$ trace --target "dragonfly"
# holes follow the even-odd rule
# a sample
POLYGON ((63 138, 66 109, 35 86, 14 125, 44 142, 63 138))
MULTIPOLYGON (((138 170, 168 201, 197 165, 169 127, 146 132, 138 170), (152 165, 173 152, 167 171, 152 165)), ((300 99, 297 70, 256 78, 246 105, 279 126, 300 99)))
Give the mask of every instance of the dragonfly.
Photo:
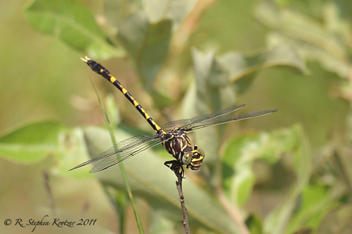
POLYGON ((230 114, 245 106, 245 104, 235 106, 209 114, 192 118, 173 121, 166 124, 161 127, 152 119, 142 107, 109 71, 99 63, 87 57, 81 58, 92 70, 102 76, 118 88, 133 105, 155 131, 155 135, 140 135, 129 138, 118 143, 106 151, 91 159, 78 165, 70 170, 73 170, 91 164, 95 164, 89 173, 94 173, 99 172, 118 164, 127 159, 157 145, 162 144, 166 151, 174 157, 174 160, 164 162, 164 165, 171 169, 175 174, 183 177, 184 173, 183 165, 192 170, 198 170, 202 164, 205 157, 204 151, 196 145, 193 145, 187 134, 196 130, 208 127, 231 122, 236 121, 253 118, 270 114, 278 110, 268 110, 239 114, 230 114))

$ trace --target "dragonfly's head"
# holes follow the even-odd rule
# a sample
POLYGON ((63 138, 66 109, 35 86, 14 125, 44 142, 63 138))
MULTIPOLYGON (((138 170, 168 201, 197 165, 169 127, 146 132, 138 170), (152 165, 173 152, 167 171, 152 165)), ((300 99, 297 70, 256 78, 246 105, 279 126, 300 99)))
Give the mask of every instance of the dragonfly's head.
POLYGON ((183 156, 183 164, 187 165, 187 169, 189 167, 193 170, 198 170, 200 167, 202 163, 205 156, 205 154, 203 150, 195 145, 193 150, 191 151, 185 152, 185 154, 183 156))

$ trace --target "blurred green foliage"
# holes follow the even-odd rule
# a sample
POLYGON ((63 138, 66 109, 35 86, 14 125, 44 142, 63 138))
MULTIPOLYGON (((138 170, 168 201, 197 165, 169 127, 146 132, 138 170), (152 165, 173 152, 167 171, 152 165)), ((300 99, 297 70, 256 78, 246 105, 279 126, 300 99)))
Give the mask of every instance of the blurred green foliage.
MULTIPOLYGON (((125 186, 117 166, 92 176, 88 172, 89 168, 67 172, 70 168, 112 147, 109 133, 103 126, 104 118, 88 78, 90 69, 77 58, 87 55, 100 62, 114 74, 142 105, 160 126, 172 120, 194 117, 246 102, 246 112, 278 108, 275 114, 251 120, 200 130, 193 134, 194 142, 205 150, 206 158, 199 172, 187 171, 184 183, 184 192, 192 231, 199 233, 309 233, 334 233, 332 226, 340 233, 351 233, 352 165, 352 111, 352 67, 351 62, 352 40, 351 4, 348 0, 278 1, 270 0, 236 1, 114 1, 34 0, 22 6, 23 16, 20 9, 21 1, 2 3, 1 29, 3 77, 0 81, 0 129, 2 133, 0 140, 1 218, 15 217, 40 219, 45 214, 56 212, 61 218, 98 218, 98 225, 85 229, 83 233, 110 232, 120 229, 129 234, 137 230, 130 207, 123 194, 125 186), (42 171, 50 173, 50 187, 44 186, 42 171)), ((171 158, 160 146, 125 161, 125 166, 144 228, 149 233, 182 232, 181 211, 174 183, 175 177, 162 163, 171 158)), ((117 90, 95 74, 92 78, 100 93, 114 93, 117 102, 109 95, 106 104, 111 123, 118 126, 115 132, 117 140, 144 133, 153 133, 145 121, 117 90)), ((12 226, 5 232, 14 234, 18 229, 12 226)))

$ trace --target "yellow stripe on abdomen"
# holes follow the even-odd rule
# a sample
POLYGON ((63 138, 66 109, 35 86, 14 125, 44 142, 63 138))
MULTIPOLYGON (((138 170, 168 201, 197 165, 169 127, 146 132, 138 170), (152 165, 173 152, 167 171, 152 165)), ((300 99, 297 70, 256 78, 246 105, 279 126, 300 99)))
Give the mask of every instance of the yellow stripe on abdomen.
POLYGON ((116 78, 113 76, 110 77, 110 82, 113 83, 116 81, 116 78))

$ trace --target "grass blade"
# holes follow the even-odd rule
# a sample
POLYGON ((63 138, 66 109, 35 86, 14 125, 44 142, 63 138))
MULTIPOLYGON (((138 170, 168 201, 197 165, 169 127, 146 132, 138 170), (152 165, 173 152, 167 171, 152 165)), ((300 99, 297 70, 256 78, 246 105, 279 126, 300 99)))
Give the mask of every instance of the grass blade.
MULTIPOLYGON (((134 211, 136 221, 138 226, 139 232, 140 233, 144 233, 143 230, 142 226, 134 200, 130 186, 128 181, 127 176, 123 163, 119 163, 120 168, 124 182, 126 187, 127 193, 134 211)), ((117 144, 117 142, 113 131, 113 127, 111 125, 107 115, 104 107, 102 103, 99 95, 90 76, 89 77, 89 78, 91 82, 98 99, 100 105, 102 109, 104 116, 110 135, 113 145, 116 146, 117 144)), ((124 224, 120 224, 121 228, 123 225, 124 224)))

